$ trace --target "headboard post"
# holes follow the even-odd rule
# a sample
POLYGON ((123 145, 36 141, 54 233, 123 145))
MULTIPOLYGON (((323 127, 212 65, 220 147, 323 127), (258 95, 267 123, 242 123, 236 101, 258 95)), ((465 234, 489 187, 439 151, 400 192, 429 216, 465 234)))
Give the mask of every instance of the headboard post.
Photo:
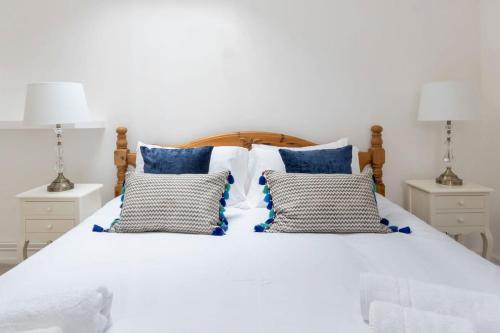
POLYGON ((377 189, 377 192, 385 196, 385 185, 383 181, 383 173, 382 169, 385 162, 385 150, 383 147, 383 142, 382 135, 383 127, 377 125, 371 126, 371 146, 369 150, 371 155, 373 172, 377 189))
POLYGON ((123 183, 128 166, 127 155, 129 151, 127 139, 126 134, 128 129, 124 127, 118 127, 116 130, 117 136, 116 145, 116 149, 114 152, 114 163, 117 169, 117 182, 115 186, 115 196, 120 195, 123 183))

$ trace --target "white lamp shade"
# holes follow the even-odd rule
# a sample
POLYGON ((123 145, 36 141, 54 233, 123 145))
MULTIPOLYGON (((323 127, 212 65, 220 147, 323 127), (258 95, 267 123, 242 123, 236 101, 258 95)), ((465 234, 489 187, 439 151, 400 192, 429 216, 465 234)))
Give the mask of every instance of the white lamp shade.
POLYGON ((420 103, 418 115, 418 120, 423 121, 444 121, 471 120, 475 119, 480 107, 480 100, 478 87, 469 81, 443 81, 427 83, 423 86, 420 99, 420 103))
POLYGON ((28 85, 26 99, 24 117, 24 122, 29 125, 38 125, 40 126, 62 124, 75 124, 81 122, 85 122, 90 120, 87 104, 84 91, 82 84, 73 82, 44 82, 40 83, 32 83, 28 85))

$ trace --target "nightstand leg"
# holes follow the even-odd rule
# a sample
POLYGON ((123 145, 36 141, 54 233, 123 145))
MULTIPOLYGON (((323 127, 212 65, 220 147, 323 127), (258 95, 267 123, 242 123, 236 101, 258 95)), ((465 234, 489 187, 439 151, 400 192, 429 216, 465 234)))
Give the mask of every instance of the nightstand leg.
POLYGON ((463 235, 461 234, 457 234, 453 236, 455 240, 456 241, 462 244, 463 244, 463 235))
POLYGON ((493 245, 493 238, 491 233, 489 229, 487 229, 481 234, 483 241, 483 249, 482 256, 487 259, 490 259, 492 249, 493 245))
POLYGON ((28 255, 27 256, 27 252, 29 241, 30 240, 26 240, 23 247, 23 260, 27 259, 28 255))
POLYGON ((23 251, 25 240, 23 239, 24 240, 19 240, 17 244, 17 249, 16 254, 18 263, 22 262, 24 260, 23 257, 23 251))
POLYGON ((24 240, 20 240, 17 245, 17 258, 19 263, 26 259, 27 257, 27 249, 29 241, 22 239, 24 240))

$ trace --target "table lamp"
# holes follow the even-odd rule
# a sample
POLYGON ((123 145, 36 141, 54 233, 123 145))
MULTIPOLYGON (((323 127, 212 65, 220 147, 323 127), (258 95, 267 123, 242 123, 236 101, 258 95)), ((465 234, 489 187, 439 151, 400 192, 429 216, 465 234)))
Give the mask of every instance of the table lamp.
POLYGON ((63 175, 63 154, 62 141, 63 125, 70 125, 82 122, 89 121, 89 115, 84 90, 82 84, 71 82, 42 82, 40 83, 32 83, 27 86, 27 91, 24 116, 24 123, 29 126, 54 127, 57 139, 56 154, 57 152, 56 170, 58 174, 56 178, 46 189, 50 192, 59 192, 69 190, 74 188, 74 184, 63 175))
POLYGON ((436 183, 451 186, 458 185, 462 185, 463 181, 452 171, 452 166, 453 154, 451 145, 452 121, 457 121, 472 120, 476 118, 477 111, 479 110, 480 100, 478 88, 471 81, 440 81, 425 84, 422 89, 420 99, 420 104, 418 114, 418 121, 446 121, 446 152, 443 160, 445 164, 446 169, 440 176, 436 178, 436 183))

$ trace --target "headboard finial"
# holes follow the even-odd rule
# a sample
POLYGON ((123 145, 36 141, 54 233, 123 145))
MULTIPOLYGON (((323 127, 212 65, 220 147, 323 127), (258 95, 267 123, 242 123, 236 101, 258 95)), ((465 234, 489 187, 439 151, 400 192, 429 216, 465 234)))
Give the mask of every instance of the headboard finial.
POLYGON ((371 134, 371 147, 374 148, 382 148, 383 141, 382 138, 383 127, 378 125, 375 125, 371 127, 372 136, 371 134))
POLYGON ((116 130, 117 136, 116 145, 117 149, 127 149, 128 145, 127 139, 126 136, 127 131, 128 131, 126 127, 118 127, 116 130))
POLYGON ((127 156, 129 151, 128 148, 128 144, 126 134, 128 129, 124 127, 118 127, 116 130, 117 136, 116 145, 116 149, 114 153, 114 163, 117 169, 117 182, 115 186, 115 196, 118 196, 121 192, 122 186, 128 166, 127 156))
POLYGON ((368 151, 371 153, 372 163, 372 167, 376 185, 378 193, 385 195, 385 185, 383 181, 383 173, 382 169, 385 162, 385 151, 383 147, 383 141, 382 137, 383 127, 378 125, 371 126, 371 147, 368 151))

